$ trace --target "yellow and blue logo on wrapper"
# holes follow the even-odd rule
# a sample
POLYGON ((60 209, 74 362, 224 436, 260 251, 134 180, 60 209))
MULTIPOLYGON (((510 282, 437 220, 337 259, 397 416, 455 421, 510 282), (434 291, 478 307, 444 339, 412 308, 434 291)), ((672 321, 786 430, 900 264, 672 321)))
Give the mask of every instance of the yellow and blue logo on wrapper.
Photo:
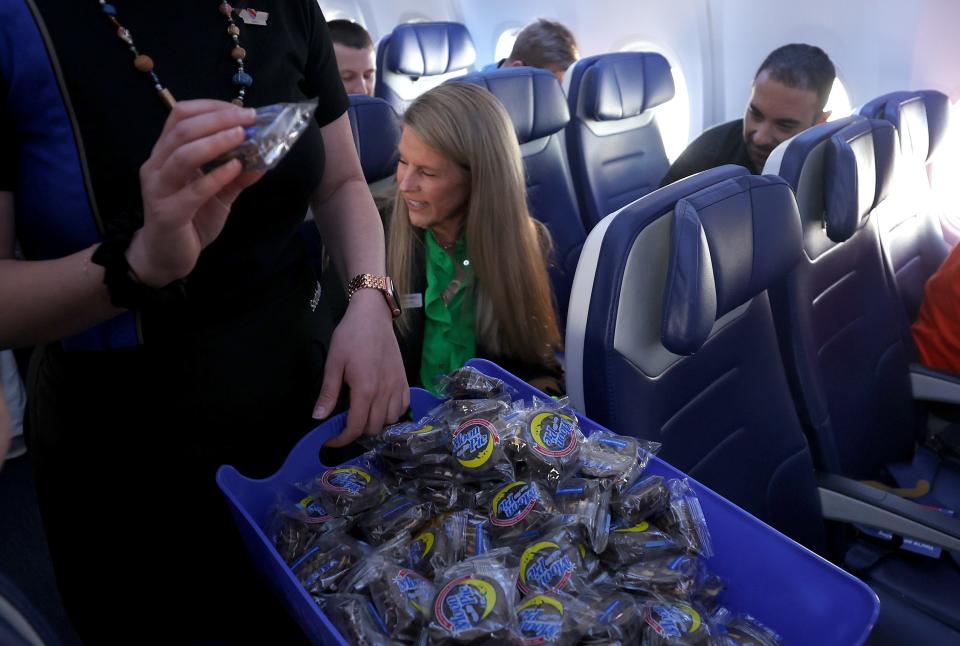
POLYGON ((518 586, 525 595, 536 589, 552 591, 562 590, 567 584, 571 577, 576 566, 564 553, 561 547, 557 543, 550 541, 541 541, 526 549, 521 558, 518 586))
POLYGON ((471 575, 464 575, 448 583, 437 596, 434 606, 434 614, 442 627, 455 635, 476 626, 488 617, 495 607, 497 600, 496 590, 490 582, 471 575))
POLYGON ((571 454, 576 448, 578 441, 576 420, 566 415, 553 412, 544 412, 535 415, 529 424, 530 433, 534 441, 533 449, 544 456, 553 457, 564 457, 571 454))
POLYGON ((517 615, 523 646, 530 646, 556 640, 562 632, 565 610, 563 604, 555 598, 545 595, 537 595, 526 600, 518 606, 517 615))
POLYGON ((372 476, 362 469, 355 467, 341 467, 339 468, 329 469, 322 474, 321 481, 321 486, 325 489, 339 493, 347 493, 356 494, 362 491, 372 480, 372 476))
POLYGON ((412 566, 416 567, 428 556, 434 545, 435 541, 435 537, 433 531, 428 531, 420 534, 411 542, 409 549, 409 561, 412 566))
POLYGON ((471 419, 458 426, 453 435, 452 442, 454 455, 463 467, 471 469, 480 469, 491 459, 495 446, 500 444, 500 437, 492 423, 484 419, 471 419))
POLYGON ((306 496, 300 500, 297 506, 304 516, 304 521, 308 524, 315 524, 328 521, 334 517, 327 512, 325 507, 317 500, 311 496, 306 496))
POLYGON ((425 606, 429 607, 429 600, 432 595, 430 582, 424 577, 418 573, 408 569, 400 569, 398 573, 392 581, 403 595, 407 602, 417 610, 423 614, 425 606))
POLYGON ((431 432, 434 428, 434 426, 428 424, 421 426, 415 423, 408 423, 396 424, 384 430, 384 437, 395 437, 408 434, 413 435, 425 434, 431 432))
POLYGON ((645 620, 660 636, 670 638, 678 638, 695 633, 703 624, 699 613, 691 607, 685 604, 656 603, 647 606, 645 614, 645 620))
POLYGON ((612 531, 620 533, 635 533, 646 532, 651 527, 647 521, 642 521, 634 526, 619 528, 612 531))
POLYGON ((505 486, 494 496, 491 506, 490 520, 492 524, 501 527, 511 526, 521 522, 533 509, 539 500, 537 489, 525 481, 516 481, 505 486))

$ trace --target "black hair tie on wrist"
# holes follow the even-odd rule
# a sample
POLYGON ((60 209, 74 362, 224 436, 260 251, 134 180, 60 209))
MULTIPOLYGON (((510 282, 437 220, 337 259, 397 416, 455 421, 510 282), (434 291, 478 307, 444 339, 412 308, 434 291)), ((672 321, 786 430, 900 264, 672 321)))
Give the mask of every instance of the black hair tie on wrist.
POLYGON ((154 288, 143 283, 129 264, 126 257, 126 252, 136 231, 140 228, 143 219, 122 217, 114 220, 107 225, 103 240, 95 251, 91 259, 93 263, 103 266, 105 270, 103 281, 109 293, 111 303, 117 307, 139 311, 166 308, 182 303, 186 298, 186 282, 181 278, 161 288, 154 288))

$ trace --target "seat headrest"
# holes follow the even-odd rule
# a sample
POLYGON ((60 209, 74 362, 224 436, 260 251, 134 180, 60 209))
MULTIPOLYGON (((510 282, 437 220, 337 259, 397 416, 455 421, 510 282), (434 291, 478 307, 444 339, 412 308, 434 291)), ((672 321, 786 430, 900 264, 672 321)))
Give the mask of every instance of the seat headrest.
POLYGON ((349 117, 354 140, 367 183, 375 182, 395 174, 398 159, 397 147, 401 134, 399 119, 392 106, 383 99, 361 95, 349 95, 349 117))
POLYGON ((944 138, 949 123, 950 105, 949 98, 944 93, 934 90, 921 90, 919 91, 899 91, 880 96, 861 107, 860 114, 871 118, 884 119, 894 124, 903 138, 904 130, 912 125, 926 131, 926 136, 919 136, 918 132, 910 133, 906 152, 927 161, 931 158, 944 138), (918 107, 921 102, 925 113, 925 124, 920 117, 918 107))
POLYGON ((674 95, 674 84, 670 66, 666 58, 659 54, 646 52, 623 52, 598 56, 595 63, 585 70, 581 86, 584 110, 588 118, 600 121, 619 120, 639 115, 650 109, 671 99, 674 95))
POLYGON ((669 352, 686 355, 694 353, 707 341, 716 320, 763 292, 787 274, 801 258, 802 238, 798 209, 791 187, 780 177, 751 175, 727 179, 678 201, 674 209, 671 247, 661 324, 661 342, 669 352))
POLYGON ((472 67, 476 59, 476 50, 472 39, 467 29, 463 24, 451 22, 405 23, 396 27, 390 35, 390 46, 385 63, 390 71, 413 77, 432 76, 472 67))
POLYGON ((447 82, 466 82, 484 87, 500 100, 510 117, 520 144, 546 137, 562 130, 570 120, 566 98, 555 75, 548 70, 529 67, 511 67, 467 74, 447 82))
POLYGON ((891 123, 881 120, 864 120, 849 125, 833 135, 825 144, 823 173, 824 213, 827 236, 833 241, 839 243, 848 239, 856 232, 864 218, 885 195, 892 169, 895 132, 891 123))

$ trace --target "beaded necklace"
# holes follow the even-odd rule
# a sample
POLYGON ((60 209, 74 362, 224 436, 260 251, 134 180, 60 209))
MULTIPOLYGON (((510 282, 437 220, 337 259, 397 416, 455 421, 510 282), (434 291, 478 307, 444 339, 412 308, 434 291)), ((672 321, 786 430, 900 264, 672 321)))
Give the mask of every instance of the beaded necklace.
MULTIPOLYGON (((149 76, 160 99, 170 110, 175 105, 176 101, 173 95, 162 83, 154 70, 154 62, 151 57, 140 52, 135 45, 132 33, 118 21, 116 7, 105 0, 98 0, 101 10, 117 30, 116 35, 126 43, 134 58, 134 65, 137 70, 149 76)), ((231 101, 234 105, 243 106, 247 89, 253 84, 253 77, 244 70, 244 61, 247 54, 245 49, 240 46, 239 36, 240 30, 233 18, 234 8, 225 0, 220 0, 218 9, 226 18, 228 25, 226 31, 232 42, 230 57, 237 62, 237 71, 232 78, 233 84, 238 87, 238 96, 231 101)))

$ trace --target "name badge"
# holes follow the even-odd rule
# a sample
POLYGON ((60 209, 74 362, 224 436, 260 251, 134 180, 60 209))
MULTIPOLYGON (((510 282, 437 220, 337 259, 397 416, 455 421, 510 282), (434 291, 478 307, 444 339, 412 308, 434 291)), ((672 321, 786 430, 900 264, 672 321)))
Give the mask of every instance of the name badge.
POLYGON ((250 25, 266 26, 269 14, 264 11, 260 11, 250 8, 240 9, 239 16, 245 24, 250 25))
POLYGON ((423 293, 412 293, 410 294, 405 294, 400 297, 401 303, 401 308, 405 310, 410 309, 417 309, 423 307, 423 293))

